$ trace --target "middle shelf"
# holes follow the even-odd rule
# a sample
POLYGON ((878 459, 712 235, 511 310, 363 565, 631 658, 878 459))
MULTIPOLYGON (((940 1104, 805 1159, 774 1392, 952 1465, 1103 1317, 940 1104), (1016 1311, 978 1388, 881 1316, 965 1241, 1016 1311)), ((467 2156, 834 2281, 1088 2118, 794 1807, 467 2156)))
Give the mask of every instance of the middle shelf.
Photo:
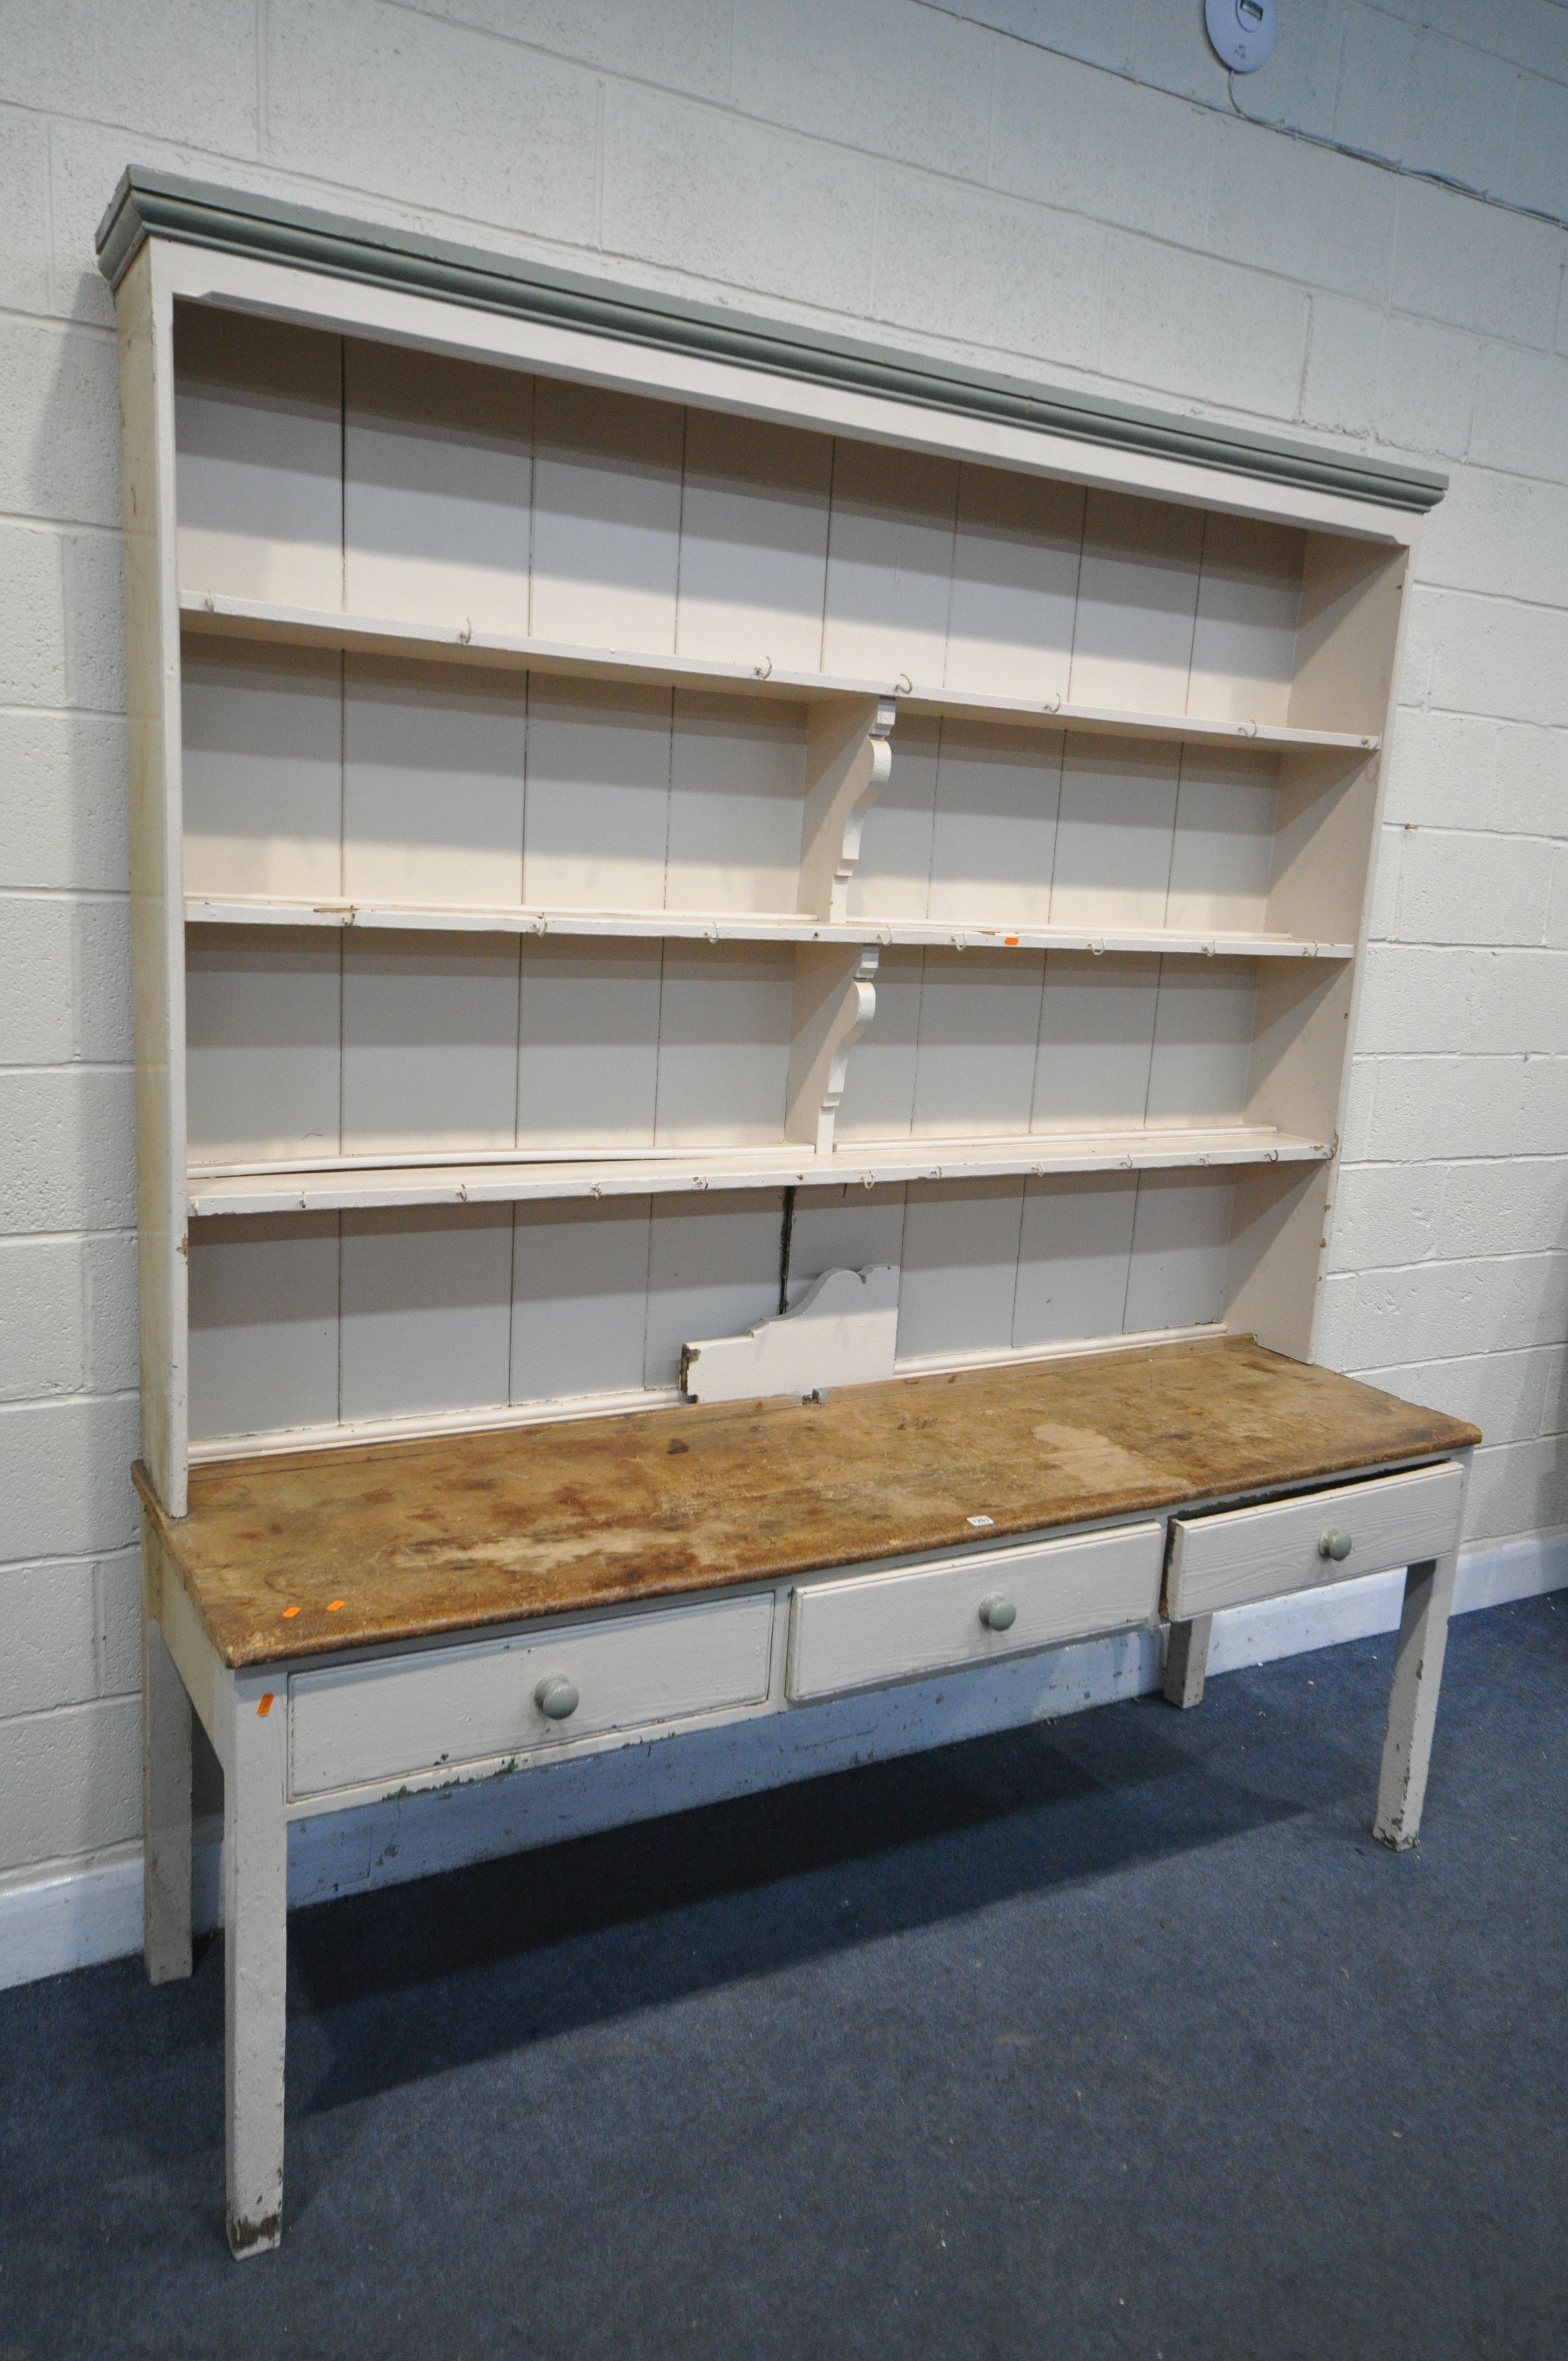
POLYGON ((1260 739, 1194 743, 1015 726, 966 713, 908 715, 887 695, 761 698, 618 681, 506 676, 431 664, 411 678, 380 660, 197 640, 188 643, 181 684, 183 883, 189 918, 203 924, 817 944, 981 945, 1345 960, 1353 955, 1373 784, 1365 755, 1287 750, 1260 739))
POLYGON ((202 924, 188 928, 186 1101, 192 1210, 236 1212, 727 1189, 1323 1159, 1334 1115, 1322 1079, 1344 1017, 1351 972, 1343 962, 1162 956, 1142 951, 786 941, 693 942, 202 924))

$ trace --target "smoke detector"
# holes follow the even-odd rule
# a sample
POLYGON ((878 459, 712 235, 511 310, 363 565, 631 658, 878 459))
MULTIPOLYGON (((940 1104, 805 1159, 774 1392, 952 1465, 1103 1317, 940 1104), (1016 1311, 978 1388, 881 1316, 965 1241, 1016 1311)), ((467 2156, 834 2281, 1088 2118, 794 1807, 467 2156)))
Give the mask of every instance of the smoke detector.
POLYGON ((1205 17, 1210 42, 1222 62, 1233 72, 1250 73, 1264 65, 1272 52, 1277 29, 1276 0, 1206 0, 1205 17))

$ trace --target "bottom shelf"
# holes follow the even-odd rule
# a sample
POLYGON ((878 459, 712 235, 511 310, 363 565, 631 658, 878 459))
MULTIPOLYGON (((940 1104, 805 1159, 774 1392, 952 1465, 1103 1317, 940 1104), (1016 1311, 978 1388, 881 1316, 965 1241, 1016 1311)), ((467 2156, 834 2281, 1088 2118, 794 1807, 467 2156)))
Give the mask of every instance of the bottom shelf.
MULTIPOLYGON (((629 1389, 619 1393, 584 1394, 478 1410, 433 1411, 193 1440, 189 1454, 192 1467, 245 1459, 500 1432, 698 1405, 692 1403, 678 1384, 629 1389)), ((1227 1333, 1221 1323, 1209 1323, 1047 1345, 911 1356, 895 1363, 893 1381, 986 1369, 1002 1369, 1223 1339, 1227 1333)))
POLYGON ((967 1179, 865 1186, 854 1167, 834 1170, 835 1186, 728 1188, 514 1202, 240 1211, 192 1224, 189 1257, 190 1422, 197 1454, 227 1455, 637 1411, 680 1400, 686 1346, 737 1336, 802 1304, 816 1281, 829 1271, 897 1270, 897 1321, 889 1357, 899 1374, 1007 1364, 1251 1325, 1262 1312, 1280 1335, 1310 1333, 1307 1272, 1260 1305, 1254 1282, 1259 1253, 1321 1229, 1323 1166, 1300 1160, 1282 1165, 978 1174, 967 1179))
POLYGON ((191 1169, 187 1201, 192 1217, 398 1207, 485 1204, 793 1187, 877 1186, 981 1178, 1152 1171, 1328 1161, 1331 1145, 1268 1127, 1230 1127, 845 1142, 827 1157, 785 1145, 738 1151, 687 1148, 585 1157, 568 1148, 525 1156, 499 1149, 443 1161, 436 1156, 296 1159, 191 1169))

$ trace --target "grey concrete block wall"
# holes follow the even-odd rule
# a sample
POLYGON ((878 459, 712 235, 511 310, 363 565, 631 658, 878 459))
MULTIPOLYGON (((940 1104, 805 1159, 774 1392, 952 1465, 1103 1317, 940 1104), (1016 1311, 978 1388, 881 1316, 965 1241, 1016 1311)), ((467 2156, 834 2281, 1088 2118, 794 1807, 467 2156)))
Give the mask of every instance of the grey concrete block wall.
POLYGON ((57 0, 0 6, 0 1883, 115 1856, 137 1838, 134 1306, 116 426, 112 304, 93 264, 93 225, 130 159, 330 207, 1263 427, 1283 425, 1451 469, 1454 488, 1430 524, 1416 592, 1327 1298, 1331 1357, 1486 1425, 1470 1516, 1478 1543, 1568 1524, 1568 381, 1567 234, 1522 208, 1568 215, 1568 7, 1530 0, 1286 0, 1276 60, 1231 96, 1188 0, 57 0), (1288 136, 1293 128, 1370 152, 1382 165, 1288 136))

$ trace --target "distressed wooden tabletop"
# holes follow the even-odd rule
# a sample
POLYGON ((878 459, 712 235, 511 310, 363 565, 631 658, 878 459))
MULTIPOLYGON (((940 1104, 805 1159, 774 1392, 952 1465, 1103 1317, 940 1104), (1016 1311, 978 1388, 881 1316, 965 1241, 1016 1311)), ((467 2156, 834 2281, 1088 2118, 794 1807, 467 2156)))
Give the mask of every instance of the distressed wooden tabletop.
POLYGON ((1013 1534, 1273 1488, 1453 1450, 1480 1440, 1475 1428, 1238 1337, 840 1389, 821 1405, 775 1401, 683 1408, 476 1433, 230 1461, 192 1469, 187 1519, 166 1520, 139 1466, 136 1477, 167 1551, 224 1663, 238 1666, 938 1549, 981 1546, 1013 1534))

